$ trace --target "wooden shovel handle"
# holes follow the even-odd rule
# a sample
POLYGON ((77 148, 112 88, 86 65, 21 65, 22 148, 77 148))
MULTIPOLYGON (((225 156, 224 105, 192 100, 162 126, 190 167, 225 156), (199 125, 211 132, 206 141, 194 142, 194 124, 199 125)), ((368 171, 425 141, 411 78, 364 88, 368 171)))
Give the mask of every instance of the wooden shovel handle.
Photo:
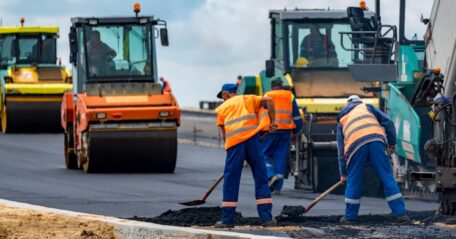
POLYGON ((338 182, 324 192, 311 202, 309 206, 305 209, 305 213, 307 212, 320 201, 326 196, 333 191, 343 183, 340 181, 338 182))
POLYGON ((207 198, 217 186, 222 180, 224 177, 223 173, 216 181, 203 196, 201 199, 201 200, 205 201, 207 198))

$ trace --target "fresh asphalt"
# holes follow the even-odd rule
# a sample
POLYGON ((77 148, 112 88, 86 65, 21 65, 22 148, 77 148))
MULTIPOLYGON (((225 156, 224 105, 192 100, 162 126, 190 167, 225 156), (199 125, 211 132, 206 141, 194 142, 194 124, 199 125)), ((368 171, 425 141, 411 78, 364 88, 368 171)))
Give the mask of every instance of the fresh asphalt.
MULTIPOLYGON (((56 208, 125 218, 134 216, 151 217, 157 216, 169 209, 175 210, 183 208, 178 202, 198 199, 223 171, 225 153, 223 149, 215 147, 208 147, 186 144, 179 144, 177 166, 175 174, 86 174, 81 170, 67 170, 64 165, 63 148, 63 134, 12 134, 10 135, 0 135, 0 198, 39 205, 56 208)), ((273 214, 278 215, 284 205, 307 205, 318 194, 293 190, 293 179, 289 179, 286 183, 282 195, 273 196, 273 214)), ((242 176, 238 211, 245 216, 256 216, 253 179, 249 168, 245 168, 242 176)), ((342 215, 344 211, 344 203, 343 196, 337 195, 330 195, 323 201, 313 208, 309 215, 342 215)), ((183 126, 178 133, 181 138, 192 135, 193 126, 208 130, 214 130, 208 125, 216 123, 212 119, 198 120, 198 118, 183 118, 183 126)), ((361 214, 378 213, 390 213, 384 199, 372 198, 362 198, 361 214)), ((416 211, 437 209, 437 203, 407 200, 406 205, 408 210, 416 211)), ((220 206, 222 198, 220 185, 208 199, 204 206, 220 206)), ((113 147, 122 147, 122 145, 113 145, 113 147)), ((213 136, 218 135, 212 131, 213 136)))

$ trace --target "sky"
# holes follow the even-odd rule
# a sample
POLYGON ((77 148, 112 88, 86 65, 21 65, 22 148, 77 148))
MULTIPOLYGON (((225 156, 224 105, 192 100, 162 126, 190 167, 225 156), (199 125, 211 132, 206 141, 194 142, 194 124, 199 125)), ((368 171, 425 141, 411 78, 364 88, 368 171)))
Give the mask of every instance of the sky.
MULTIPOLYGON (((159 75, 163 76, 169 80, 173 91, 181 106, 189 107, 197 107, 199 100, 217 100, 215 96, 224 82, 235 82, 237 75, 257 75, 264 67, 264 61, 270 57, 269 23, 268 14, 269 9, 319 8, 344 9, 348 6, 357 6, 359 1, 355 0, 196 0, 144 0, 139 2, 142 7, 141 14, 154 16, 167 21, 170 43, 170 47, 163 47, 159 46, 157 50, 159 75)), ((68 41, 68 33, 70 25, 70 18, 77 16, 133 16, 132 7, 136 1, 128 0, 0 0, 0 15, 3 26, 18 25, 20 17, 24 17, 27 25, 56 25, 60 27, 60 37, 58 43, 58 55, 64 64, 68 65, 69 46, 68 41)), ((426 28, 419 20, 422 13, 425 18, 429 17, 433 1, 425 0, 413 0, 413 4, 407 5, 407 12, 406 35, 410 37, 415 33, 422 37, 426 28)), ((382 0, 382 22, 386 24, 397 25, 399 0, 382 0)), ((367 4, 373 11, 375 6, 374 0, 366 0, 367 4)))

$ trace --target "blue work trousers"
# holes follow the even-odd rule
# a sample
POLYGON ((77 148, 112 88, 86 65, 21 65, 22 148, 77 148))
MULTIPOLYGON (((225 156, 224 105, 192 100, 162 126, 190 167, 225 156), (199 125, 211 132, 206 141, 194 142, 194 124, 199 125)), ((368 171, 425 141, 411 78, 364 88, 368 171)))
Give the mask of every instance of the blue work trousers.
POLYGON ((374 141, 361 146, 352 157, 348 165, 347 172, 348 171, 345 194, 345 201, 346 205, 345 216, 348 220, 356 220, 358 216, 362 194, 362 183, 364 170, 367 163, 371 165, 376 174, 380 179, 384 188, 385 197, 394 215, 400 216, 406 213, 404 201, 397 184, 393 176, 390 161, 384 143, 379 141, 374 141))
POLYGON ((279 180, 273 185, 273 190, 281 190, 283 186, 284 175, 286 170, 286 159, 288 155, 290 147, 291 138, 292 130, 279 130, 274 133, 267 136, 262 142, 262 148, 267 169, 268 173, 268 179, 275 175, 279 180))
POLYGON ((243 168, 243 161, 246 160, 250 166, 254 178, 257 209, 259 216, 262 221, 272 221, 272 213, 271 215, 272 205, 271 193, 268 185, 267 176, 267 172, 260 146, 260 140, 258 134, 248 140, 234 146, 228 149, 226 158, 224 174, 223 194, 222 215, 222 222, 225 224, 234 224, 234 219, 238 198, 241 175, 243 168))

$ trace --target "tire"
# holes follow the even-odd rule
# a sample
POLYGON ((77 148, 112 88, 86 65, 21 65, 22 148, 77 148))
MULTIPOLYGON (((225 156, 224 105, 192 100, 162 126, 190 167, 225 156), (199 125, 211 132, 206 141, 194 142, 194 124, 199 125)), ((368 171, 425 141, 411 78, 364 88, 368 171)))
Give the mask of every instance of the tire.
POLYGON ((64 133, 64 149, 65 165, 67 169, 78 169, 78 166, 77 157, 74 151, 75 150, 70 151, 70 147, 74 147, 73 134, 73 130, 71 126, 68 126, 66 131, 69 131, 64 133))

